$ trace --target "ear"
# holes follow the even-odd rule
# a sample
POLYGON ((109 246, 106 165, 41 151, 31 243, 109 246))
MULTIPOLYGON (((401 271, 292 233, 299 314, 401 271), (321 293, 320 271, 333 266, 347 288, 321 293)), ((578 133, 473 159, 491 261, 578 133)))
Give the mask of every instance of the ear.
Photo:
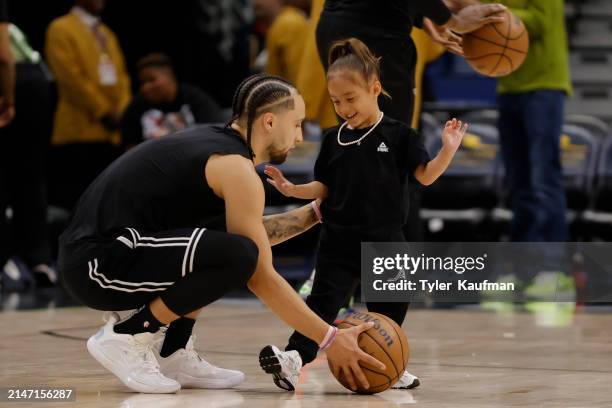
POLYGON ((275 123, 276 119, 276 116, 271 112, 265 112, 261 117, 261 122, 263 126, 266 131, 270 132, 275 123))
POLYGON ((377 98, 382 92, 382 85, 380 81, 381 80, 375 79, 372 84, 372 91, 377 98))

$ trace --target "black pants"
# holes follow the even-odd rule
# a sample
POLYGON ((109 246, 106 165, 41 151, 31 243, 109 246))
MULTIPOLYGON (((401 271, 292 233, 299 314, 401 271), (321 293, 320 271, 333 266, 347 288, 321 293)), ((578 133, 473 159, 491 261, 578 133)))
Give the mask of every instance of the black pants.
POLYGON ((243 288, 254 272, 258 258, 258 249, 254 242, 242 236, 201 228, 185 229, 152 233, 133 228, 127 228, 114 238, 105 243, 61 244, 59 263, 62 281, 69 293, 83 304, 94 309, 110 311, 137 309, 160 296, 168 308, 177 315, 184 316, 213 302, 231 291, 243 288))
MULTIPOLYGON (((324 225, 322 229, 315 274, 312 291, 306 300, 306 304, 320 317, 329 324, 333 323, 340 309, 348 302, 360 280, 360 241, 398 242, 405 241, 401 232, 390 232, 385 236, 371 236, 356 234, 349 234, 328 227, 324 225)), ((368 311, 382 314, 390 318, 401 326, 410 303, 404 302, 366 302, 368 311)), ((318 344, 295 330, 289 340, 286 350, 298 350, 304 365, 315 359, 318 351, 318 344)))
MULTIPOLYGON (((354 37, 364 42, 376 56, 381 57, 381 81, 384 89, 391 95, 391 99, 383 96, 379 97, 379 106, 385 114, 410 126, 414 107, 416 48, 407 30, 405 34, 384 31, 379 28, 370 27, 355 21, 337 16, 329 12, 323 12, 316 29, 316 38, 319 55, 326 71, 328 67, 328 54, 333 41, 354 37)), ((421 199, 420 186, 411 175, 407 180, 406 188, 409 192, 408 199, 408 220, 404 228, 404 235, 408 241, 422 241, 422 223, 419 215, 421 199)))
POLYGON ((46 220, 47 204, 47 197, 45 171, 45 164, 52 125, 53 111, 54 107, 51 84, 38 65, 17 64, 16 97, 16 115, 14 121, 8 126, 0 130, 0 268, 10 255, 18 255, 31 267, 41 263, 51 263, 51 254, 46 220), (5 215, 8 205, 14 210, 10 226, 5 215))

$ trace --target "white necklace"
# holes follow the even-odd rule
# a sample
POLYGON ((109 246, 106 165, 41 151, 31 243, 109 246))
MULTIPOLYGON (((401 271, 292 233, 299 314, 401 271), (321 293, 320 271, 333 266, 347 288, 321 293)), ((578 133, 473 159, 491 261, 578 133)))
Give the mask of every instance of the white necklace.
POLYGON ((380 115, 380 116, 376 123, 362 136, 358 139, 357 140, 345 143, 340 140, 340 135, 342 130, 348 123, 348 121, 345 121, 340 127, 338 131, 337 138, 338 144, 342 146, 347 146, 355 144, 360 145, 362 140, 370 134, 379 124, 382 121, 384 114, 381 110, 380 115))

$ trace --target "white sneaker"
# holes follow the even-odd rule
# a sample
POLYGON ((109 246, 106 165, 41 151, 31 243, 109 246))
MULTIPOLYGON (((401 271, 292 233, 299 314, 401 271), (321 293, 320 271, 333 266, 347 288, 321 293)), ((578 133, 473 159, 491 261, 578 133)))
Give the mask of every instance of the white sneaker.
POLYGON ((261 368, 267 373, 273 375, 274 383, 280 388, 289 391, 294 391, 299 379, 300 370, 302 366, 302 361, 298 352, 294 350, 284 352, 279 350, 275 345, 269 345, 260 350, 259 360, 261 368))
POLYGON ((406 371, 404 371, 402 375, 398 381, 390 388, 395 389, 412 389, 418 387, 420 384, 420 380, 415 376, 411 374, 406 371))
POLYGON ((108 317, 106 324, 94 335, 87 340, 87 349, 96 360, 115 375, 128 387, 135 391, 145 393, 173 393, 182 388, 177 381, 166 377, 160 372, 159 367, 152 350, 152 345, 155 334, 146 332, 133 335, 115 333, 113 326, 120 318, 115 312, 108 317))
POLYGON ((201 358, 194 348, 195 335, 191 335, 185 348, 181 348, 169 356, 164 358, 160 354, 165 335, 163 334, 157 336, 155 343, 154 352, 156 358, 159 363, 161 372, 166 376, 179 382, 183 388, 191 388, 214 389, 231 388, 243 382, 245 378, 245 374, 241 371, 225 369, 215 366, 201 358))

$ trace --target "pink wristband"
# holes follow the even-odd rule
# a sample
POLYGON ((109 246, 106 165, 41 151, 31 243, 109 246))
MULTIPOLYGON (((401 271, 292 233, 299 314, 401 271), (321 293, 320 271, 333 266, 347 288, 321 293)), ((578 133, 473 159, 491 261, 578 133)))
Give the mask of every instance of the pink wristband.
POLYGON ((316 203, 316 199, 314 202, 313 200, 310 204, 318 219, 319 223, 323 223, 322 219, 322 215, 318 206, 316 203))
POLYGON ((323 340, 319 345, 320 350, 324 350, 327 348, 332 344, 336 337, 338 330, 338 328, 330 325, 326 335, 323 340))

